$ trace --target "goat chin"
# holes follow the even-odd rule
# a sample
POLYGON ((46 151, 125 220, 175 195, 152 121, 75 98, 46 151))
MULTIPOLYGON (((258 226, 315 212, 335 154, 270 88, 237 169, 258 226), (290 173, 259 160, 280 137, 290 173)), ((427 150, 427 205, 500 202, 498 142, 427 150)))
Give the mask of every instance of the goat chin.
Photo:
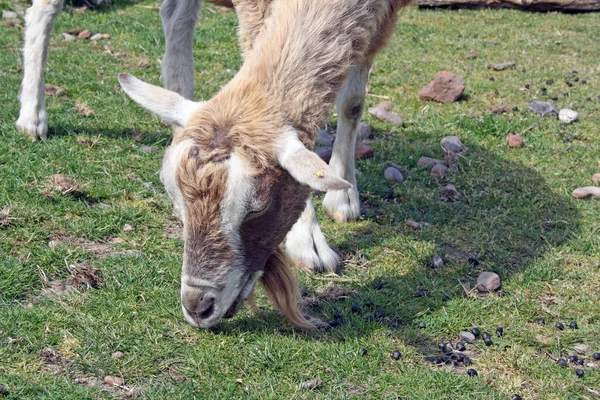
POLYGON ((316 329, 317 325, 305 318, 302 313, 299 307, 299 293, 298 286, 293 269, 293 263, 285 254, 281 248, 277 248, 267 261, 264 272, 260 279, 266 293, 269 298, 280 310, 285 317, 294 325, 303 329, 316 329))

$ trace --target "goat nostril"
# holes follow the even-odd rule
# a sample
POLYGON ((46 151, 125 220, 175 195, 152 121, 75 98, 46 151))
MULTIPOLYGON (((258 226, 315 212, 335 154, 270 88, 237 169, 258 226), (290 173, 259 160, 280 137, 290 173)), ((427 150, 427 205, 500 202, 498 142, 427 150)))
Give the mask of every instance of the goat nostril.
POLYGON ((208 294, 201 294, 197 296, 189 295, 182 297, 182 304, 186 310, 190 313, 195 315, 203 319, 209 318, 214 312, 214 307, 215 299, 212 295, 208 294))
POLYGON ((214 311, 214 298, 212 297, 204 297, 199 303, 197 307, 198 313, 200 313, 200 318, 203 319, 209 318, 212 315, 214 311), (199 310, 202 309, 202 311, 199 310))

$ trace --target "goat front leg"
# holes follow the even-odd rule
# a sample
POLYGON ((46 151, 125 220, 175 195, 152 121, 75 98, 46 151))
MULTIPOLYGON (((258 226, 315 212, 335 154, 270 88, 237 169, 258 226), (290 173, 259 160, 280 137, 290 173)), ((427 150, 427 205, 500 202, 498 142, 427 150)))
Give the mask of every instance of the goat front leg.
POLYGON ((327 241, 321 230, 317 220, 314 208, 312 202, 312 197, 306 201, 306 206, 298 221, 294 225, 286 237, 285 250, 288 255, 300 269, 311 269, 317 271, 329 270, 330 271, 335 271, 340 261, 338 255, 328 246, 327 241))
POLYGON ((357 134, 357 127, 363 112, 366 85, 372 60, 368 60, 353 67, 337 100, 337 132, 332 155, 329 165, 344 179, 353 185, 350 189, 331 191, 326 192, 323 204, 329 216, 337 222, 346 222, 358 220, 360 213, 360 203, 355 174, 355 146, 357 134))
POLYGON ((34 141, 39 138, 46 139, 48 130, 48 120, 44 97, 45 93, 44 76, 44 70, 47 58, 49 39, 56 18, 63 6, 63 0, 34 0, 32 5, 27 11, 25 17, 26 26, 24 38, 23 63, 24 75, 19 92, 18 98, 21 104, 20 113, 16 125, 19 131, 26 134, 34 141))

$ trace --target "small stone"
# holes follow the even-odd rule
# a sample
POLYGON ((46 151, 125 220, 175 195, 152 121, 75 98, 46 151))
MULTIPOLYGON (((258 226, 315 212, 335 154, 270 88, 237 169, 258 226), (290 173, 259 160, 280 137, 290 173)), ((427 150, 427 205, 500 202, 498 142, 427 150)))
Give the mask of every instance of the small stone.
POLYGON ((92 36, 90 30, 84 30, 78 33, 78 38, 81 39, 88 39, 92 36))
POLYGON ((496 332, 499 337, 503 337, 504 332, 503 328, 499 326, 499 327, 496 328, 496 332))
POLYGON ((440 197, 442 201, 460 201, 462 197, 461 196, 456 189, 456 187, 452 184, 447 184, 443 190, 442 189, 441 197, 440 197))
POLYGON ((562 367, 566 367, 567 365, 567 363, 565 359, 563 358, 559 358, 557 361, 558 364, 562 367))
POLYGON ((156 149, 152 146, 141 146, 138 150, 143 153, 156 153, 156 149))
POLYGON ((432 81, 419 92, 419 96, 422 100, 431 101, 435 101, 444 103, 455 102, 461 98, 465 89, 465 81, 460 77, 448 71, 442 71, 435 75, 433 82, 432 81))
POLYGON ((312 390, 315 389, 322 384, 323 380, 319 378, 316 378, 303 382, 300 383, 300 389, 308 390, 312 390))
POLYGON ((419 322, 417 325, 418 328, 420 329, 424 329, 426 328, 426 324, 423 322, 419 322))
POLYGON ((104 35, 100 33, 97 33, 90 37, 91 42, 92 41, 96 41, 104 39, 104 35))
POLYGON ((441 267, 443 264, 444 263, 442 258, 438 255, 435 255, 433 258, 433 266, 437 268, 437 267, 441 267))
POLYGON ((368 123, 364 122, 360 122, 358 125, 357 130, 357 140, 363 141, 367 139, 372 138, 373 132, 372 134, 372 129, 368 123))
POLYGON ((331 147, 333 144, 333 140, 332 136, 328 134, 325 130, 320 130, 317 137, 316 142, 319 146, 326 147, 331 147))
POLYGON ((558 116, 559 111, 555 104, 548 102, 535 101, 529 104, 529 108, 531 111, 543 116, 546 115, 553 115, 558 116))
POLYGON ((320 147, 316 149, 315 148, 315 152, 324 162, 329 163, 330 160, 333 152, 333 147, 327 146, 329 147, 320 147))
POLYGON ((593 175, 591 179, 594 184, 599 185, 600 183, 600 173, 597 173, 593 175))
POLYGON ((508 146, 511 148, 518 148, 523 147, 524 143, 524 142, 523 138, 519 135, 509 134, 507 137, 508 146))
POLYGON ((394 105, 391 101, 387 100, 385 100, 376 105, 375 107, 380 108, 386 111, 390 111, 393 109, 394 105))
POLYGON ((424 157, 420 157, 417 163, 418 168, 419 167, 432 167, 436 165, 437 164, 443 164, 443 161, 441 160, 423 156, 424 157))
POLYGON ((422 222, 417 222, 412 220, 408 220, 406 224, 410 227, 414 229, 421 229, 428 226, 430 224, 422 222))
POLYGON ((494 70, 499 71, 500 71, 515 67, 517 63, 513 62, 504 62, 502 63, 495 64, 491 66, 494 70))
POLYGON ((564 331, 564 326, 561 322, 557 322, 555 325, 556 328, 562 331, 563 329, 564 331))
POLYGON ((476 376, 478 375, 477 371, 474 369, 469 369, 468 368, 467 375, 471 377, 476 376))
POLYGON ((439 164, 434 165, 430 172, 430 175, 435 176, 439 178, 443 178, 448 171, 448 167, 444 164, 443 163, 439 163, 439 164))
POLYGON ((464 150, 464 146, 458 136, 447 136, 443 138, 442 138, 440 142, 441 145, 444 150, 448 152, 459 153, 463 151, 464 150))
POLYGON ((582 378, 585 374, 585 372, 584 371, 580 369, 576 369, 575 372, 578 377, 578 378, 582 378))
POLYGON ((401 171, 394 167, 388 167, 384 172, 384 177, 386 180, 401 183, 404 181, 404 178, 401 172, 401 171))
POLYGON ((395 113, 390 111, 386 111, 385 109, 377 107, 369 108, 369 113, 381 121, 389 123, 395 126, 402 125, 404 122, 401 116, 395 113))
POLYGON ((17 12, 6 10, 5 9, 2 13, 2 18, 5 19, 14 19, 18 18, 18 16, 17 12))
POLYGON ((577 322, 573 321, 571 323, 570 321, 569 327, 572 329, 578 329, 578 325, 577 322))
POLYGON ((578 120, 578 118, 579 114, 577 112, 570 109, 561 109, 559 113, 559 119, 563 122, 569 124, 574 122, 578 120))
POLYGON ((116 359, 118 359, 124 356, 124 353, 120 351, 118 351, 114 352, 111 356, 111 358, 116 359))
POLYGON ((501 282, 499 277, 495 272, 483 271, 479 276, 477 280, 477 289, 481 292, 491 292, 497 290, 501 286, 501 282))
POLYGON ((72 35, 68 33, 65 32, 61 34, 63 40, 68 41, 74 41, 76 40, 76 36, 72 35))
POLYGON ((479 337, 481 333, 479 328, 475 327, 473 329, 472 327, 472 332, 476 339, 477 338, 479 337))
POLYGON ((110 376, 106 376, 104 379, 104 382, 111 386, 121 386, 123 383, 123 379, 119 377, 110 376))
POLYGON ((461 331, 459 335, 461 340, 467 343, 472 344, 475 340, 476 338, 474 334, 470 332, 466 331, 461 331))
POLYGON ((572 192, 572 196, 576 198, 582 199, 586 198, 595 199, 600 199, 600 187, 596 187, 588 186, 589 187, 584 187, 576 189, 572 192))
POLYGON ((358 305, 352 305, 351 310, 354 313, 360 313, 361 309, 358 305))
POLYGON ((362 142, 358 141, 357 141, 355 145, 355 159, 366 159, 373 158, 374 156, 374 150, 362 142))
POLYGON ((590 348, 587 344, 579 343, 572 346, 573 350, 581 354, 583 354, 587 353, 590 349, 590 348))
POLYGON ((61 245, 62 242, 59 240, 52 240, 48 242, 48 246, 51 248, 55 248, 61 245))
POLYGON ((399 360, 401 358, 401 354, 399 350, 394 350, 392 353, 391 358, 395 360, 399 360))
POLYGON ((365 348, 360 348, 359 353, 362 356, 366 356, 368 353, 367 349, 365 348))

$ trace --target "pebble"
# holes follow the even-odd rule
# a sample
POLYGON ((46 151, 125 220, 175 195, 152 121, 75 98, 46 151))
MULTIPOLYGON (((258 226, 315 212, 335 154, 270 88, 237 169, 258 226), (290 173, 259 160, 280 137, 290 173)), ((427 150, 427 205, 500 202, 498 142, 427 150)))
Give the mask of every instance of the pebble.
POLYGON ((594 184, 599 185, 600 183, 600 173, 597 173, 593 175, 591 179, 594 184))
POLYGON ((458 136, 447 136, 443 138, 442 138, 440 142, 441 145, 444 150, 448 152, 459 153, 460 153, 464 150, 464 146, 458 136))
POLYGON ((61 35, 63 39, 63 40, 68 41, 74 41, 76 40, 76 36, 70 34, 65 32, 66 33, 62 33, 61 35))
POLYGON ((326 147, 331 147, 333 144, 333 140, 332 136, 328 134, 325 130, 320 130, 317 137, 316 142, 319 146, 326 147))
POLYGON ((106 376, 104 379, 104 382, 111 386, 121 386, 123 383, 123 379, 119 377, 110 376, 106 376))
POLYGON ((542 116, 547 115, 558 115, 559 111, 556 105, 552 103, 548 102, 535 101, 529 104, 529 109, 534 112, 542 116))
POLYGON ((395 360, 399 360, 401 358, 401 354, 399 350, 394 350, 392 353, 391 358, 395 360))
POLYGON ((16 12, 7 10, 4 10, 2 13, 2 18, 5 19, 14 19, 18 17, 18 15, 16 12))
POLYGON ((443 178, 448 171, 449 170, 447 166, 443 163, 439 163, 434 165, 430 172, 430 174, 439 178, 443 178))
POLYGON ((470 332, 466 331, 461 331, 459 335, 460 339, 465 342, 471 344, 475 341, 476 338, 474 334, 470 332))
POLYGON ((83 39, 88 39, 92 36, 90 31, 88 30, 84 30, 78 33, 78 38, 83 39))
POLYGON ((524 143, 523 137, 519 135, 509 134, 507 137, 508 146, 511 148, 518 148, 523 147, 524 143))
POLYGON ((434 79, 419 92, 419 97, 423 100, 437 101, 438 102, 446 103, 458 101, 463 95, 465 88, 465 83, 464 79, 448 71, 441 71, 435 75, 434 79))
POLYGON ((467 374, 467 375, 471 377, 473 376, 477 376, 478 374, 476 370, 474 369, 468 369, 467 374))
POLYGON ((355 148, 355 159, 369 159, 374 157, 374 153, 373 149, 362 142, 360 141, 356 141, 355 148))
POLYGON ((576 198, 582 199, 585 198, 596 199, 600 199, 600 187, 590 186, 586 187, 584 187, 576 189, 572 192, 572 196, 576 198))
POLYGON ((501 287, 501 282, 499 277, 495 272, 483 271, 479 276, 477 280, 477 290, 481 292, 491 292, 496 290, 501 287))
POLYGON ((564 326, 561 322, 557 322, 555 325, 556 328, 562 331, 563 329, 564 331, 564 326))
POLYGON ((579 114, 577 112, 570 109, 561 109, 559 113, 559 119, 563 122, 569 124, 574 122, 578 120, 578 118, 579 114))
POLYGON ((384 172, 384 178, 389 181, 393 181, 395 182, 402 183, 404 180, 403 173, 402 175, 401 171, 394 167, 388 167, 384 172))
POLYGON ((393 109, 394 105, 391 101, 387 100, 384 100, 375 106, 375 107, 380 108, 386 111, 390 111, 393 109))
POLYGON ((300 389, 311 390, 316 388, 322 384, 323 380, 319 378, 315 378, 310 380, 303 382, 300 383, 300 389))
POLYGON ((372 129, 368 123, 364 122, 360 122, 357 128, 357 140, 364 140, 368 139, 372 137, 372 129))
POLYGON ((111 358, 116 359, 118 359, 124 356, 124 353, 120 351, 118 351, 114 352, 111 356, 111 358))
POLYGON ((499 71, 500 71, 515 67, 517 63, 513 62, 504 62, 502 63, 495 64, 491 66, 494 70, 499 71))
POLYGON ((441 267, 443 264, 444 263, 442 258, 438 255, 435 255, 433 258, 433 266, 436 267, 441 267))
POLYGON ((91 42, 92 41, 96 41, 104 39, 104 35, 100 33, 97 33, 90 37, 91 42))
POLYGON ((404 122, 401 116, 395 113, 390 111, 386 111, 385 109, 378 107, 369 108, 369 113, 381 121, 389 123, 395 126, 402 125, 404 122))
POLYGON ((423 157, 420 157, 417 163, 418 168, 419 167, 432 167, 436 165, 437 164, 443 164, 443 161, 429 157, 421 156, 423 157))
POLYGON ((417 222, 412 220, 408 220, 406 224, 410 227, 414 229, 421 229, 429 225, 428 223, 421 222, 417 222))

